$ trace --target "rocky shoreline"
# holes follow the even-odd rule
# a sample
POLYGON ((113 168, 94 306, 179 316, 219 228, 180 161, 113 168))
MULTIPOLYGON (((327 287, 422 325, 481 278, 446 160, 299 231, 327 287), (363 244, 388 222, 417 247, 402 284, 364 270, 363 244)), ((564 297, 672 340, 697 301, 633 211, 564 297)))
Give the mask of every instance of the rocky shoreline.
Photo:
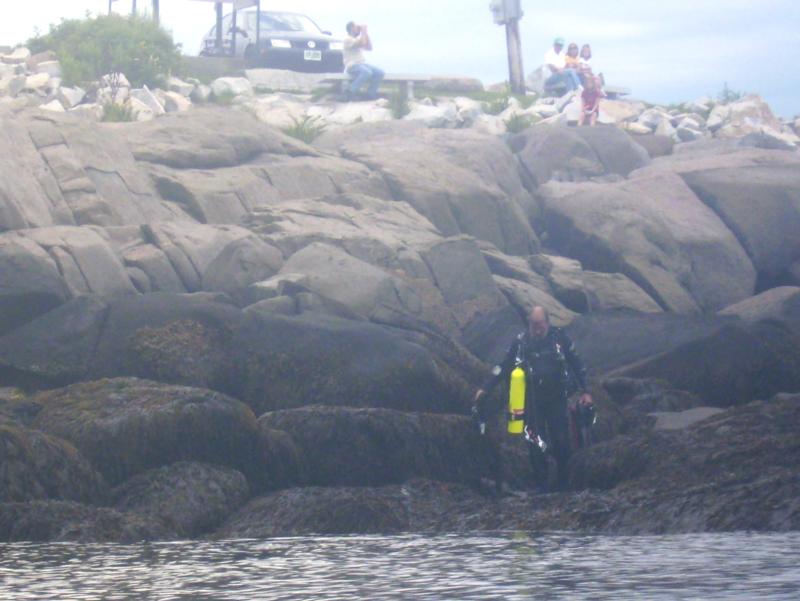
POLYGON ((702 111, 631 110, 602 128, 570 128, 568 103, 514 135, 484 122, 509 118, 453 109, 460 99, 431 100, 425 114, 455 112, 455 120, 371 118, 387 107, 311 102, 301 95, 241 93, 230 106, 200 105, 135 123, 103 123, 74 111, 43 110, 50 90, 6 94, 0 108, 0 284, 0 540, 118 541, 276 536, 317 533, 554 529, 631 534, 745 529, 783 530, 800 528, 800 351, 800 164, 795 135, 752 98, 702 111), (599 409, 598 444, 573 456, 569 493, 542 495, 531 490, 523 441, 476 435, 468 417, 471 395, 533 305, 546 305, 555 323, 566 326, 587 364, 599 409), (325 130, 310 145, 284 134, 281 120, 306 117, 311 110, 328 111, 325 130), (508 475, 506 492, 498 498, 487 484, 501 466, 508 475), (699 124, 697 140, 683 134, 689 118, 699 124))
MULTIPOLYGON (((477 99, 485 89, 481 81, 464 77, 431 77, 415 98, 394 107, 391 97, 369 102, 340 102, 324 81, 327 74, 310 74, 274 69, 248 69, 204 82, 196 78, 167 77, 162 88, 133 87, 123 73, 111 73, 83 88, 63 86, 61 65, 52 50, 33 55, 26 47, 0 49, 0 102, 14 108, 36 107, 53 112, 69 112, 93 120, 102 120, 109 106, 126 109, 134 121, 149 121, 167 114, 183 112, 211 103, 240 106, 268 125, 281 129, 288 129, 306 123, 318 131, 336 129, 359 123, 385 122, 400 119, 422 124, 429 128, 470 129, 496 135, 515 132, 534 124, 575 124, 580 114, 580 98, 572 93, 559 98, 545 97, 534 93, 524 99, 507 93, 487 102, 477 99)), ((615 92, 601 102, 598 123, 618 126, 634 136, 643 136, 643 143, 653 145, 647 138, 651 133, 678 144, 704 139, 733 140, 744 146, 793 150, 800 144, 800 115, 791 120, 781 120, 773 114, 768 104, 756 95, 744 96, 729 92, 727 98, 716 100, 708 96, 671 106, 660 106, 638 100, 623 99, 615 92)), ((529 90, 541 90, 535 72, 529 75, 529 90)), ((661 139, 655 146, 671 149, 671 144, 661 139)), ((505 92, 503 83, 491 88, 505 92)))

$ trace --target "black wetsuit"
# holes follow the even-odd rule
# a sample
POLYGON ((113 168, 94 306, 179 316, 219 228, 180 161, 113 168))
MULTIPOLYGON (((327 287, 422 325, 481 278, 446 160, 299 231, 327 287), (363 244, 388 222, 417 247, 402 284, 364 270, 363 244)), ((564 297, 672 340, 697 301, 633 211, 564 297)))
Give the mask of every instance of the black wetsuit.
MULTIPOLYGON (((485 382, 483 388, 487 393, 501 381, 509 382, 511 373, 518 364, 526 371, 525 424, 533 425, 536 433, 540 435, 550 448, 557 465, 559 487, 565 486, 567 474, 566 468, 570 453, 569 426, 567 411, 567 397, 576 390, 585 390, 585 370, 572 342, 563 330, 551 326, 544 338, 535 338, 526 331, 516 337, 501 363, 493 369, 491 376, 485 382)), ((531 464, 542 486, 547 487, 546 464, 545 458, 537 444, 531 444, 528 449, 531 464)), ((486 415, 485 407, 481 406, 478 411, 486 415)))

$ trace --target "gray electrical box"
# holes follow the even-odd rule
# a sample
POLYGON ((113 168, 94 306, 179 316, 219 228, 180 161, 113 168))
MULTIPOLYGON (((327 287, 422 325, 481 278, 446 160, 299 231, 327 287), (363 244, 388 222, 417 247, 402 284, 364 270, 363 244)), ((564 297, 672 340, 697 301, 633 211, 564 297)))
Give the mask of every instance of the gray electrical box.
POLYGON ((491 0, 489 8, 492 13, 494 22, 501 25, 507 24, 510 20, 519 20, 524 14, 521 8, 521 0, 491 0))

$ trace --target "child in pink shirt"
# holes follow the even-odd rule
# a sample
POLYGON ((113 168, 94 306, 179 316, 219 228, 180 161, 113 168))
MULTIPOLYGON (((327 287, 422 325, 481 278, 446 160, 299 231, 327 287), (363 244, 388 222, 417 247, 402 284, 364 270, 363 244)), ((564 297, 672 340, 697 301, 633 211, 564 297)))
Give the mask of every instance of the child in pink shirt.
POLYGON ((578 122, 578 126, 583 126, 588 119, 590 126, 595 126, 599 115, 599 109, 600 101, 605 95, 599 86, 595 77, 589 75, 585 81, 583 91, 581 95, 582 103, 581 115, 578 122))

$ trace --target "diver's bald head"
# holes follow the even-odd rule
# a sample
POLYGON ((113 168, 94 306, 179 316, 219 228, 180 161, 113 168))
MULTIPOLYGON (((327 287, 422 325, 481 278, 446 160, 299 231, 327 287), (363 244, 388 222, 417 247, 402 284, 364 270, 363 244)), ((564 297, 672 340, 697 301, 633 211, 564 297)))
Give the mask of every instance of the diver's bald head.
POLYGON ((549 330, 549 315, 545 307, 536 305, 532 308, 528 317, 529 325, 529 331, 531 335, 537 338, 542 338, 546 336, 549 330))

